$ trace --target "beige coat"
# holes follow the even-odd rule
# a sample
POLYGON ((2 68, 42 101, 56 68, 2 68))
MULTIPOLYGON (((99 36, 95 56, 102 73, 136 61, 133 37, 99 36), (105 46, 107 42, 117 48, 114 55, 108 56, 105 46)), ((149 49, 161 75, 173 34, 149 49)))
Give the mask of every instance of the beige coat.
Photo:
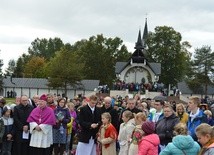
POLYGON ((135 119, 133 119, 129 120, 127 123, 123 123, 120 125, 119 136, 118 134, 118 139, 120 146, 120 148, 119 155, 128 155, 129 148, 131 136, 132 136, 132 133, 135 127, 134 120, 135 119))
POLYGON ((98 136, 98 141, 100 141, 101 145, 102 155, 117 155, 116 152, 116 140, 112 139, 111 137, 105 138, 105 126, 102 125, 100 129, 99 138, 98 136), (105 144, 110 144, 106 149, 105 144))

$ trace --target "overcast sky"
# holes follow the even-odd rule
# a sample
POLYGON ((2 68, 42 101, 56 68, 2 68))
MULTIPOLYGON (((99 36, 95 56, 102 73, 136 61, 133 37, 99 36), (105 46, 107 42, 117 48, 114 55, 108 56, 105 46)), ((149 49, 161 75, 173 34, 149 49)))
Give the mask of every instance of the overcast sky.
POLYGON ((68 42, 72 44, 84 38, 87 39, 91 36, 103 33, 102 34, 106 37, 119 37, 124 41, 130 52, 134 52, 134 47, 140 27, 143 32, 146 16, 148 19, 148 30, 154 32, 154 28, 157 26, 171 26, 182 35, 184 41, 188 41, 193 46, 192 51, 194 51, 194 48, 199 48, 203 45, 209 45, 214 51, 214 0, 131 0, 49 0, 0 0, 0 59, 3 59, 4 64, 3 69, 7 67, 9 59, 13 59, 17 60, 22 53, 26 52, 32 41, 37 38, 48 38, 60 37, 64 43, 68 42))

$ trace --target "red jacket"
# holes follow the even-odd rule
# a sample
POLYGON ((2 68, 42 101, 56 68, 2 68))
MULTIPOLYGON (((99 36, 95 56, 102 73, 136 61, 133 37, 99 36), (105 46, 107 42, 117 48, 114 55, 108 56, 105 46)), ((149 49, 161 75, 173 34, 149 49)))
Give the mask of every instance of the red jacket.
POLYGON ((149 135, 148 135, 142 138, 141 142, 139 144, 138 151, 138 155, 158 155, 158 146, 160 143, 160 142, 159 138, 157 134, 151 134, 149 135))

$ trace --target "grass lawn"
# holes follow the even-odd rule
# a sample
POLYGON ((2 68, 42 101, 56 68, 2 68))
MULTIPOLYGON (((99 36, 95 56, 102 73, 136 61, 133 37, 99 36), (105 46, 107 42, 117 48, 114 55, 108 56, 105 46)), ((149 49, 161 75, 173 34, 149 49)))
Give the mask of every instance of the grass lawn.
POLYGON ((9 102, 15 103, 15 98, 4 98, 6 99, 6 103, 11 103, 9 102))

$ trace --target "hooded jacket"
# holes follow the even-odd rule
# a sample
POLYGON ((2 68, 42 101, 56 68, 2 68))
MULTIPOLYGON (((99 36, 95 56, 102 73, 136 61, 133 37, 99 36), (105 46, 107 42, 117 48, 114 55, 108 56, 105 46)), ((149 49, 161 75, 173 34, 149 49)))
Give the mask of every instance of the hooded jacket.
POLYGON ((148 135, 142 138, 141 142, 139 144, 138 151, 138 155, 158 155, 158 146, 160 143, 160 142, 159 138, 157 134, 151 134, 149 135, 148 135))
POLYGON ((180 155, 184 154, 189 155, 197 155, 200 150, 200 147, 198 143, 194 141, 192 137, 188 135, 179 135, 175 136, 172 140, 172 142, 168 144, 164 150, 160 152, 160 155, 180 155))
POLYGON ((188 130, 189 131, 191 136, 192 136, 195 141, 197 140, 196 133, 195 135, 195 130, 197 127, 198 126, 202 123, 207 123, 207 118, 205 114, 204 114, 202 110, 200 110, 198 115, 192 120, 194 121, 191 121, 191 118, 189 114, 189 116, 187 124, 188 130))

